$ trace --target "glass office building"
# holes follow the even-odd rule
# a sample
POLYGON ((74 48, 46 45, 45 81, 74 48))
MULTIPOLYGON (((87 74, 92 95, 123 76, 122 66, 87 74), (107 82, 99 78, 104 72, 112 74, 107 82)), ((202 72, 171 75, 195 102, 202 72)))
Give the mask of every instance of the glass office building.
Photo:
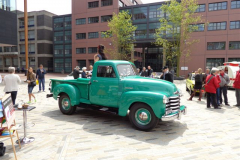
POLYGON ((61 16, 57 16, 53 17, 53 23, 54 37, 53 35, 54 42, 53 46, 54 56, 53 55, 54 63, 54 72, 59 73, 64 71, 64 73, 70 73, 72 70, 72 25, 71 27, 72 20, 71 15, 63 15, 61 16))
POLYGON ((0 9, 7 11, 12 11, 16 12, 16 0, 0 0, 0 9))

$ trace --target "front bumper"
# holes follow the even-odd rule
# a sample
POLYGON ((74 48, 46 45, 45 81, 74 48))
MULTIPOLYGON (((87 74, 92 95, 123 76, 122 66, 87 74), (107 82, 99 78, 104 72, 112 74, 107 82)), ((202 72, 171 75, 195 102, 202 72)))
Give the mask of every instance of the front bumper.
POLYGON ((187 113, 187 107, 185 106, 180 106, 180 110, 176 113, 167 115, 165 115, 160 119, 163 121, 171 121, 176 119, 180 120, 182 116, 182 114, 186 115, 187 113))

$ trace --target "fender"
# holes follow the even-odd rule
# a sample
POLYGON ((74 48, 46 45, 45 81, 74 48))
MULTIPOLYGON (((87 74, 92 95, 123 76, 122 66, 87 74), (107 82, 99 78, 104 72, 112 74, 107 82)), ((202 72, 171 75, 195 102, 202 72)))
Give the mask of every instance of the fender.
POLYGON ((79 105, 80 103, 80 92, 78 88, 76 86, 68 84, 61 84, 57 85, 55 88, 54 86, 53 93, 53 97, 56 101, 58 96, 61 93, 65 93, 69 96, 71 103, 72 106, 79 105))
POLYGON ((129 109, 132 104, 136 102, 141 102, 146 104, 150 106, 157 117, 160 118, 165 114, 165 110, 166 106, 163 102, 164 93, 155 92, 137 91, 131 91, 123 93, 119 101, 119 113, 117 113, 121 116, 126 116, 129 109))

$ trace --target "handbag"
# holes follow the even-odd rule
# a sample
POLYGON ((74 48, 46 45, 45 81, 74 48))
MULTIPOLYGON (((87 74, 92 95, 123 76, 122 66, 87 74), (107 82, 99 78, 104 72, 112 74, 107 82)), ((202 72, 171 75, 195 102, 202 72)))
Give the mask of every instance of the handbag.
POLYGON ((36 86, 36 81, 34 81, 29 84, 32 86, 36 86))
POLYGON ((36 83, 36 85, 39 85, 39 82, 37 78, 36 83))
POLYGON ((202 90, 206 91, 205 90, 205 85, 209 83, 214 76, 211 76, 207 83, 202 86, 202 90))

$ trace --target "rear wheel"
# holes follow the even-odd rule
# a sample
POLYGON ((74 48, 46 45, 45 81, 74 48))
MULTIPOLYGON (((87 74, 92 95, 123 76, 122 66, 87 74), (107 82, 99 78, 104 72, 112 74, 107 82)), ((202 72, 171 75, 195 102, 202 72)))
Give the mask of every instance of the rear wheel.
POLYGON ((153 129, 158 124, 159 120, 155 115, 152 109, 148 105, 141 103, 135 103, 131 108, 129 116, 129 119, 132 125, 139 130, 145 131, 149 131, 153 129))
POLYGON ((71 102, 69 97, 67 96, 69 95, 63 94, 62 94, 59 99, 59 106, 60 110, 63 114, 70 115, 74 114, 74 113, 76 110, 76 106, 71 106, 71 102))

